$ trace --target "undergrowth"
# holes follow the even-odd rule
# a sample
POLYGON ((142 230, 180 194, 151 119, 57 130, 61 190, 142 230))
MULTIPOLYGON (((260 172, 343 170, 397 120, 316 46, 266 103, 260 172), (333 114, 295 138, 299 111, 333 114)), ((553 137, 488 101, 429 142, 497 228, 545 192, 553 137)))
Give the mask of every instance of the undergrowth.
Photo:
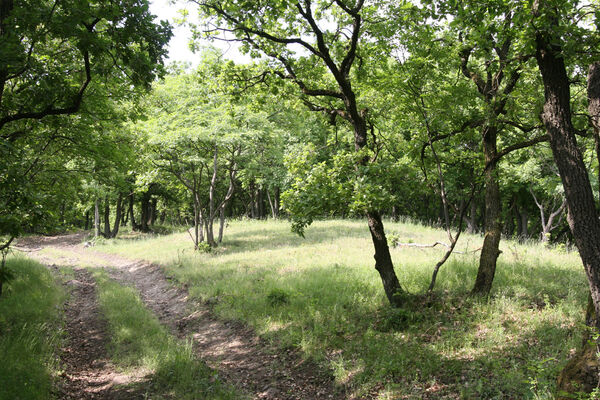
MULTIPOLYGON (((393 311, 387 304, 380 279, 373 266, 373 249, 365 221, 321 221, 308 228, 304 240, 291 233, 288 222, 231 221, 223 244, 210 254, 195 253, 185 233, 134 241, 111 240, 98 249, 163 264, 168 275, 187 286, 191 296, 210 301, 216 313, 223 318, 240 320, 250 325, 263 337, 285 347, 292 346, 331 370, 339 385, 347 386, 357 397, 376 391, 381 399, 407 398, 526 399, 551 398, 558 373, 579 342, 586 295, 586 282, 579 256, 563 248, 549 249, 535 243, 521 244, 503 240, 493 292, 489 298, 473 298, 468 295, 476 274, 481 236, 464 234, 456 248, 465 254, 454 254, 439 272, 437 286, 432 294, 426 294, 433 267, 446 249, 405 247, 392 248, 392 255, 401 285, 410 293, 402 307, 393 311)), ((432 243, 445 240, 444 231, 408 223, 386 223, 387 232, 399 243, 432 243)))

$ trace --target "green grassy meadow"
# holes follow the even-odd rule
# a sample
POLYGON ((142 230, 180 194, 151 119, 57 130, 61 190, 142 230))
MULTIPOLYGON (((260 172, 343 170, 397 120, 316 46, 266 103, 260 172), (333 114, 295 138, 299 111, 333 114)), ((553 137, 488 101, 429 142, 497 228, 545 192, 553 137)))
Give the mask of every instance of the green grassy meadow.
POLYGON ((18 257, 8 257, 7 267, 14 276, 10 284, 5 284, 3 294, 0 300, 0 399, 12 400, 47 399, 53 398, 54 381, 60 370, 58 351, 63 337, 62 322, 62 305, 66 298, 66 292, 47 268, 33 261, 18 257))
MULTIPOLYGON (((391 309, 387 304, 379 277, 374 268, 373 252, 366 221, 319 221, 307 229, 305 240, 291 233, 286 221, 242 221, 229 222, 222 246, 209 253, 194 252, 188 233, 110 240, 98 246, 98 250, 161 263, 168 274, 187 287, 192 296, 215 304, 213 309, 221 318, 240 320, 252 326, 258 334, 282 347, 300 348, 305 356, 323 364, 332 371, 338 384, 346 387, 358 397, 377 392, 380 399, 410 398, 535 399, 551 398, 558 373, 580 341, 586 290, 586 281, 578 254, 561 248, 547 249, 536 243, 521 244, 503 240, 492 296, 486 299, 472 298, 467 295, 475 279, 479 253, 456 254, 441 268, 434 294, 425 294, 433 268, 445 249, 393 248, 392 253, 400 283, 410 294, 402 309, 391 309)), ((386 222, 386 232, 397 237, 400 242, 429 243, 446 238, 443 231, 415 224, 386 222)), ((483 239, 476 235, 465 235, 459 240, 458 251, 467 251, 479 248, 483 239)))

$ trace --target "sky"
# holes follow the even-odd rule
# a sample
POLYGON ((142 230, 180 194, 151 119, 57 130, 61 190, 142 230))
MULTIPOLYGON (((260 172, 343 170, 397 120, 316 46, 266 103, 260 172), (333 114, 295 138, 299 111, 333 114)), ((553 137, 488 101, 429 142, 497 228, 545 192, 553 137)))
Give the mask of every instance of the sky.
MULTIPOLYGON (((156 15, 158 20, 168 20, 173 27, 173 36, 169 44, 169 53, 167 63, 174 61, 182 61, 189 62, 193 66, 198 65, 199 55, 192 52, 189 47, 189 43, 191 36, 191 32, 189 28, 184 26, 179 26, 173 21, 180 17, 179 10, 185 8, 189 10, 189 20, 192 22, 197 21, 197 12, 193 4, 190 4, 183 1, 178 1, 174 4, 169 0, 150 0, 150 9, 152 14, 156 15)), ((248 56, 240 54, 235 44, 220 41, 216 41, 212 44, 221 49, 224 53, 225 57, 239 63, 247 63, 250 59, 248 56)), ((203 41, 202 45, 210 45, 209 41, 203 41)))

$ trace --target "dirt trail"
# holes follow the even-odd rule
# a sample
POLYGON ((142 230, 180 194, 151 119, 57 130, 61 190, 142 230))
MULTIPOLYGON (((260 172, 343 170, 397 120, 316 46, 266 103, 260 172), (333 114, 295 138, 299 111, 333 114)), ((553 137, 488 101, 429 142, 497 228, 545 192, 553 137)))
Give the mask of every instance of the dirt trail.
POLYGON ((308 399, 345 399, 346 395, 336 388, 331 375, 312 363, 303 361, 299 355, 292 351, 281 352, 276 350, 260 339, 249 329, 238 323, 218 320, 210 311, 210 307, 189 298, 186 290, 172 284, 165 276, 159 267, 143 261, 134 261, 121 257, 102 253, 91 248, 86 248, 81 244, 83 237, 79 234, 47 238, 32 238, 20 241, 17 246, 45 264, 92 266, 106 269, 114 280, 137 288, 146 305, 154 312, 162 323, 170 328, 172 333, 182 338, 192 338, 198 356, 219 372, 220 376, 254 399, 287 399, 291 400, 308 399), (46 247, 55 248, 55 252, 37 252, 46 247))
POLYGON ((143 379, 143 375, 126 375, 118 373, 111 364, 106 352, 106 323, 102 318, 96 299, 96 291, 95 282, 87 270, 75 268, 75 278, 65 283, 71 289, 71 296, 66 305, 66 329, 68 336, 65 347, 61 355, 61 360, 64 367, 63 378, 58 389, 61 399, 109 399, 113 400, 138 399, 144 398, 142 393, 130 388, 118 387, 143 379))

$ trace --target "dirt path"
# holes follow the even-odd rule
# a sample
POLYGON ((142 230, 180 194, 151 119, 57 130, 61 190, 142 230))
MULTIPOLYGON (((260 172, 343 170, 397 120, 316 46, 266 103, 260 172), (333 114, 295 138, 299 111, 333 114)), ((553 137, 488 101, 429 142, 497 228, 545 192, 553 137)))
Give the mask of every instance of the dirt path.
POLYGON ((47 265, 82 265, 106 268, 112 277, 119 282, 136 287, 145 303, 157 316, 162 323, 170 328, 172 333, 182 338, 192 338, 198 356, 218 371, 225 381, 231 383, 254 399, 294 399, 345 399, 345 395, 335 388, 332 377, 313 363, 303 361, 299 355, 293 351, 281 352, 271 347, 259 338, 249 329, 238 323, 222 321, 214 317, 208 306, 189 299, 185 290, 172 284, 164 275, 160 267, 141 261, 134 261, 113 255, 104 254, 91 248, 83 248, 81 235, 66 235, 52 238, 33 238, 19 242, 17 246, 47 265), (57 251, 41 253, 37 250, 49 247, 57 251))
POLYGON ((71 292, 71 296, 66 305, 66 330, 68 337, 61 355, 61 360, 64 367, 63 378, 59 387, 60 399, 109 399, 113 400, 138 399, 144 398, 142 393, 133 389, 118 386, 142 380, 143 376, 119 374, 111 364, 106 352, 106 323, 102 318, 96 299, 96 291, 95 282, 88 271, 76 267, 74 271, 76 277, 66 283, 71 292))

